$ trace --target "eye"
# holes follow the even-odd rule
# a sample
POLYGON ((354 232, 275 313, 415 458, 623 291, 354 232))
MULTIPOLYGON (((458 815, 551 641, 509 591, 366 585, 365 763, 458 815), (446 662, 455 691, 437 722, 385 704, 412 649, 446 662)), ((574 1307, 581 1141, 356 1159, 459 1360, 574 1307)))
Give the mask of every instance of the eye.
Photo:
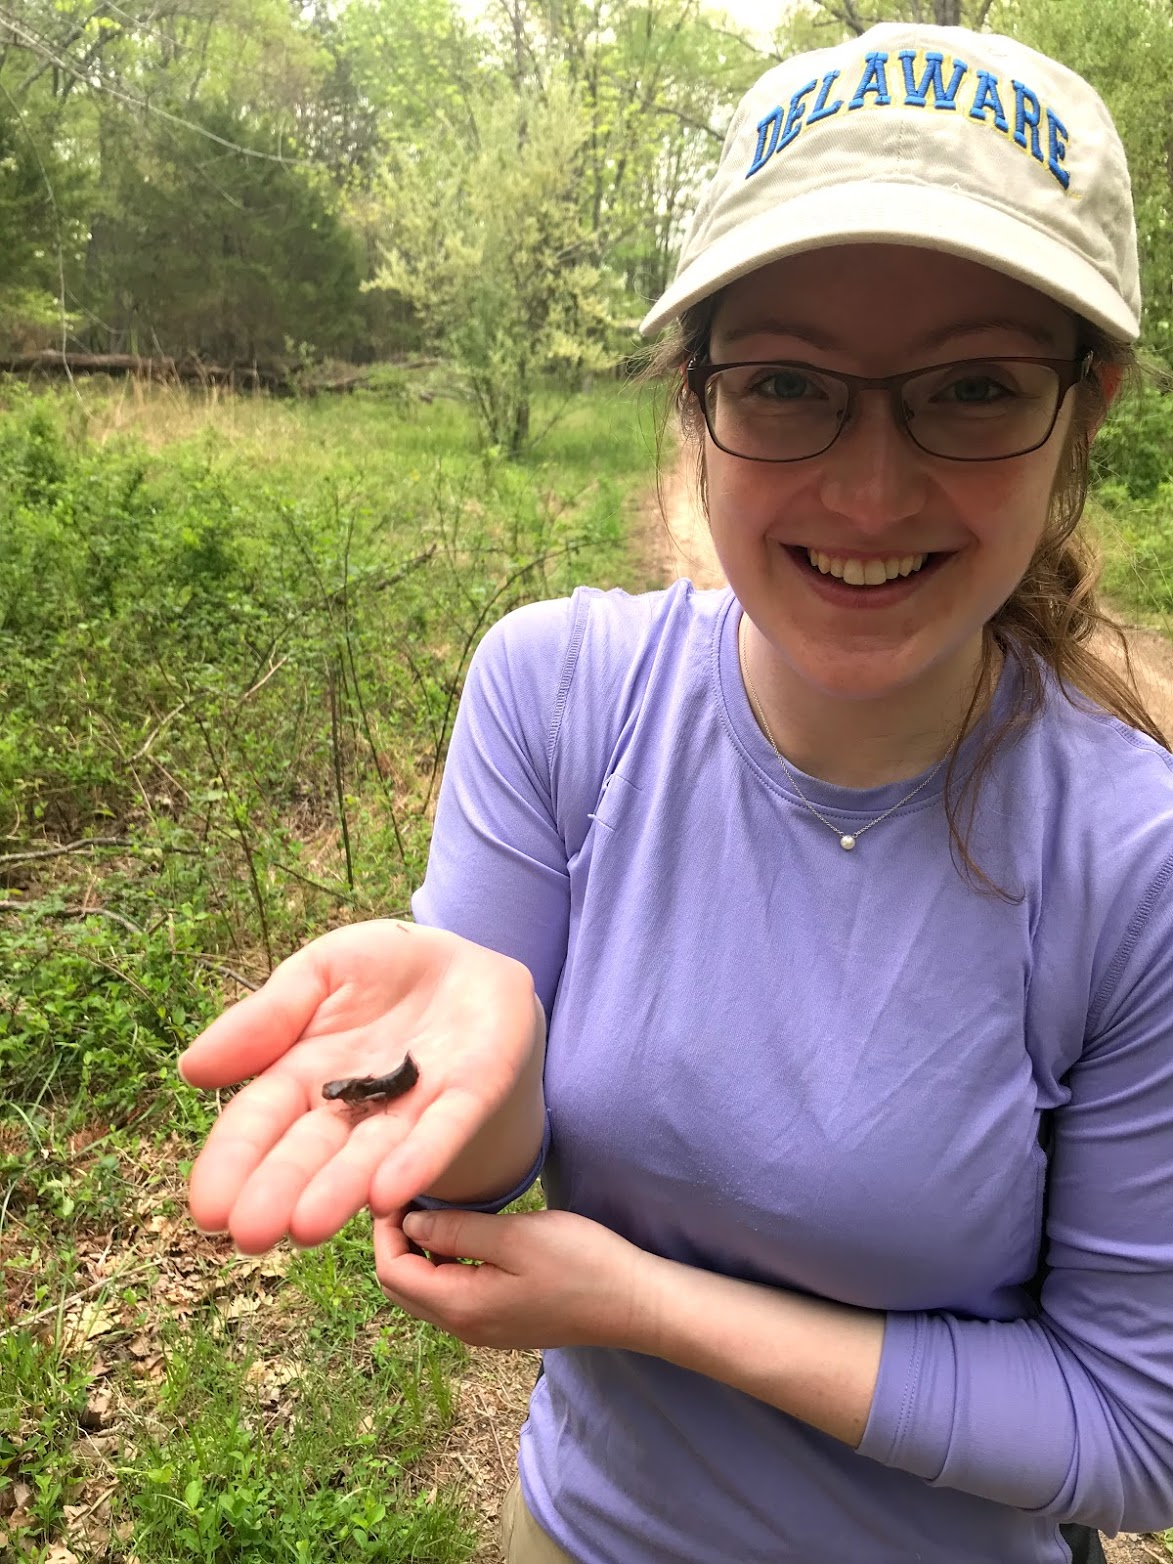
POLYGON ((769 369, 755 379, 748 388, 753 395, 776 401, 799 401, 813 398, 826 399, 826 390, 807 374, 795 368, 781 366, 769 369))
POLYGON ((931 399, 956 405, 985 406, 1019 396, 1019 390, 1008 377, 991 370, 973 370, 945 380, 934 392, 931 399))
POLYGON ((947 390, 954 400, 960 403, 987 403, 1012 394, 990 377, 972 376, 957 382, 947 390))

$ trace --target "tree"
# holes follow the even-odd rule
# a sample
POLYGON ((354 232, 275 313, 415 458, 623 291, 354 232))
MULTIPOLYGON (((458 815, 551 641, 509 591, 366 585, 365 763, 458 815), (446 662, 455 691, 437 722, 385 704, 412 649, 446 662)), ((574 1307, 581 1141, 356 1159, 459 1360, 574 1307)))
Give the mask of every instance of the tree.
POLYGON ((1058 59, 1086 78, 1100 92, 1113 116, 1126 150, 1133 185, 1145 306, 1144 340, 1173 364, 1173 14, 1166 0, 1067 0, 1059 7, 1042 0, 1003 0, 990 20, 995 27, 1058 59))
POLYGON ((183 130, 153 118, 140 125, 121 118, 107 127, 105 158, 111 171, 93 224, 86 293, 103 321, 109 346, 147 353, 190 354, 231 363, 281 358, 287 338, 349 357, 358 328, 362 264, 358 244, 336 216, 337 196, 325 174, 265 157, 249 157, 208 139, 207 132, 245 147, 268 144, 269 136, 242 123, 239 114, 210 107, 192 111, 197 128, 183 130))
POLYGON ((511 89, 543 95, 550 80, 568 79, 577 94, 587 125, 578 154, 583 220, 592 238, 596 262, 608 261, 633 296, 631 312, 638 319, 646 302, 660 293, 669 279, 684 220, 700 186, 718 156, 726 122, 738 97, 760 71, 761 57, 738 33, 715 23, 699 0, 490 0, 482 25, 487 54, 511 89))
MULTIPOLYGON (((807 16, 824 28, 831 26, 842 36, 859 36, 880 22, 903 21, 942 26, 965 27, 978 32, 985 26, 995 0, 894 0, 890 3, 877 3, 873 0, 808 0, 807 16)), ((783 25, 783 35, 793 24, 792 17, 783 25)))
POLYGON ((391 159, 385 177, 386 249, 377 285, 401 295, 417 313, 432 341, 452 359, 466 381, 489 441, 516 457, 531 440, 531 400, 543 370, 592 367, 608 360, 605 348, 615 294, 605 270, 592 263, 592 236, 583 224, 576 170, 587 126, 580 103, 569 83, 550 80, 542 97, 530 92, 476 96, 469 101, 467 119, 449 123, 424 147, 400 149, 391 159))

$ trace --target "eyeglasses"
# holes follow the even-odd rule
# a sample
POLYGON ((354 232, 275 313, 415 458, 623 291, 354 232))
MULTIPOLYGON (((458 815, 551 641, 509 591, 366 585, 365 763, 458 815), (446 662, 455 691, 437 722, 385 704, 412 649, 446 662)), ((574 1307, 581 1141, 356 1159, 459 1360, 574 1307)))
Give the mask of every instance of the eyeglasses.
POLYGON ((830 372, 802 362, 777 361, 710 364, 694 358, 686 369, 687 384, 700 403, 710 435, 721 451, 750 460, 785 463, 823 454, 850 423, 860 391, 886 391, 895 421, 920 449, 931 455, 959 461, 992 461, 1022 455, 1041 447, 1050 437, 1069 389, 1090 375, 1092 354, 1077 360, 1031 357, 973 359, 932 366, 888 377, 865 377, 830 372))

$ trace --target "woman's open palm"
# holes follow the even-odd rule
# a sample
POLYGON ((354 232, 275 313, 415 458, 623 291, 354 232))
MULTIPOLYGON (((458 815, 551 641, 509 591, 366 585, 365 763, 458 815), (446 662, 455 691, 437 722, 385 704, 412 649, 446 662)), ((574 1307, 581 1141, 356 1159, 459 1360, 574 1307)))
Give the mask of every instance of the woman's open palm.
POLYGON ((309 944, 277 968, 263 988, 217 1018, 182 1057, 181 1072, 190 1084, 210 1089, 257 1077, 233 1098, 215 1124, 191 1174, 190 1204, 195 1221, 207 1231, 228 1231, 243 1252, 260 1253, 287 1235, 302 1246, 323 1242, 376 1196, 378 1212, 399 1210, 430 1189, 512 1091, 533 1048, 536 1013, 531 976, 522 964, 444 931, 380 919, 334 931, 309 944), (322 1085, 335 1078, 388 1074, 411 1052, 420 1076, 412 1090, 387 1104, 356 1109, 322 1099, 322 1085))

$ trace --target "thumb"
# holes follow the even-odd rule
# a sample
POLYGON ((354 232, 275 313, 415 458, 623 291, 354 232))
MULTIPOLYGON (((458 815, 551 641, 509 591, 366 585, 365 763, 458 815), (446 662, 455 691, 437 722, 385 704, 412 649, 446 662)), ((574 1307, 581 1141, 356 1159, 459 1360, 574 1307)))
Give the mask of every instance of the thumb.
POLYGON ((457 1210, 417 1211, 407 1213, 402 1224, 402 1231, 407 1238, 432 1254, 482 1261, 507 1269, 505 1254, 508 1248, 509 1219, 487 1214, 457 1210))
POLYGON ((329 991, 317 964, 300 951, 276 968, 264 986, 217 1017, 178 1059, 180 1077, 190 1085, 204 1089, 232 1084, 261 1073, 296 1043, 329 991))

